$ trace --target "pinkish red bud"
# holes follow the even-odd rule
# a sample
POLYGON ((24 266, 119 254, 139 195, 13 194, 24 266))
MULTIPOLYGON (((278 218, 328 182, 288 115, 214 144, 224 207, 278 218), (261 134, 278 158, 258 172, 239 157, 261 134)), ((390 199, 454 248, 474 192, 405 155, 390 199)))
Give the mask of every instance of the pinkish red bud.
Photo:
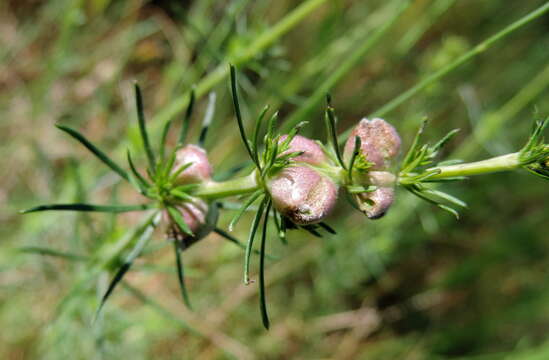
POLYGON ((390 161, 398 155, 400 148, 401 140, 395 128, 384 120, 379 118, 375 118, 371 120, 364 118, 359 123, 352 131, 346 143, 344 150, 344 157, 347 161, 351 158, 354 148, 356 135, 361 139, 361 152, 369 162, 373 163, 372 170, 382 170, 387 169, 390 165, 390 161))
POLYGON ((196 145, 189 144, 177 151, 173 169, 175 171, 185 164, 193 163, 179 175, 177 179, 177 183, 181 184, 201 182, 210 179, 213 171, 207 156, 206 151, 202 148, 196 145))
MULTIPOLYGON (((299 152, 303 152, 303 154, 292 158, 293 161, 307 163, 313 165, 319 165, 327 161, 326 155, 320 146, 314 141, 303 136, 295 135, 289 145, 289 149, 281 154, 285 154, 299 152)), ((283 142, 287 139, 288 135, 282 135, 279 139, 279 144, 283 142)))
POLYGON ((368 218, 373 219, 377 219, 382 217, 388 210, 392 204, 394 200, 394 189, 391 187, 380 187, 372 192, 359 194, 357 197, 359 208, 366 214, 368 218))
POLYGON ((292 166, 284 169, 275 176, 269 180, 267 185, 273 201, 273 206, 282 214, 288 218, 293 222, 300 225, 312 224, 320 222, 332 211, 336 203, 338 189, 335 183, 312 168, 305 166, 292 166))

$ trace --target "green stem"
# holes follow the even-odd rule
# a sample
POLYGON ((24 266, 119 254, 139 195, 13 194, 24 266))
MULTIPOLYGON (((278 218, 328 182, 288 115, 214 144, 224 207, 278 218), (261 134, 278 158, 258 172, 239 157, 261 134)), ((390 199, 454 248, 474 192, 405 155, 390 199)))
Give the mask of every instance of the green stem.
POLYGON ((427 171, 438 169, 440 173, 429 178, 431 180, 441 179, 455 177, 476 175, 513 170, 522 167, 519 157, 519 152, 516 152, 476 162, 453 165, 430 168, 427 171))
POLYGON ((254 171, 247 176, 233 179, 222 182, 217 182, 213 181, 205 182, 195 191, 191 195, 212 200, 238 195, 242 195, 254 192, 261 186, 258 180, 258 175, 256 171, 254 171))

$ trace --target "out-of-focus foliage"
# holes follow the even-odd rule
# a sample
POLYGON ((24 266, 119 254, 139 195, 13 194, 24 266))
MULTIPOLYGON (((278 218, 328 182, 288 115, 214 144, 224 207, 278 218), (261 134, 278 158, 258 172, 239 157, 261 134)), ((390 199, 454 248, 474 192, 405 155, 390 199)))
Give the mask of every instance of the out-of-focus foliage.
MULTIPOLYGON (((242 252, 213 234, 184 253, 194 311, 187 310, 181 301, 170 247, 165 247, 161 231, 121 288, 114 294, 96 325, 89 325, 110 274, 91 275, 86 262, 20 252, 21 247, 41 246, 96 258, 99 246, 112 241, 138 221, 133 214, 120 216, 55 213, 19 216, 18 210, 54 200, 108 202, 117 199, 136 203, 134 192, 111 175, 94 158, 54 129, 57 121, 79 129, 115 157, 122 160, 128 147, 144 161, 134 117, 131 80, 137 79, 143 87, 146 109, 154 129, 188 89, 228 59, 238 58, 304 1, 287 0, 113 1, 25 1, 7 0, 0 2, 0 230, 0 359, 234 358, 437 359, 462 356, 483 359, 545 359, 549 357, 549 255, 547 183, 524 172, 493 174, 443 186, 469 204, 459 220, 399 190, 393 209, 381 220, 370 221, 343 202, 329 222, 339 233, 320 240, 300 232, 289 233, 289 246, 283 247, 272 234, 267 251, 281 258, 267 264, 268 301, 273 325, 268 333, 262 328, 257 306, 257 283, 247 286, 241 284, 242 252)), ((267 48, 240 64, 244 115, 248 120, 267 103, 280 110, 281 119, 309 120, 308 135, 322 136, 322 105, 307 101, 385 25, 386 30, 331 89, 342 131, 493 34, 546 1, 464 0, 413 1, 397 19, 391 19, 405 1, 326 0, 267 48)), ((447 156, 473 160, 519 150, 537 113, 549 114, 549 52, 548 19, 546 14, 507 37, 385 116, 399 131, 407 147, 424 115, 431 119, 425 136, 436 140, 453 128, 463 129, 444 150, 447 156)), ((206 145, 217 173, 237 165, 246 153, 239 139, 226 77, 211 86, 218 93, 218 108, 206 145)), ((207 102, 202 95, 190 133, 197 135, 207 102)), ((234 234, 244 239, 252 213, 242 218, 234 234)), ((226 211, 220 221, 225 227, 235 212, 226 211)))

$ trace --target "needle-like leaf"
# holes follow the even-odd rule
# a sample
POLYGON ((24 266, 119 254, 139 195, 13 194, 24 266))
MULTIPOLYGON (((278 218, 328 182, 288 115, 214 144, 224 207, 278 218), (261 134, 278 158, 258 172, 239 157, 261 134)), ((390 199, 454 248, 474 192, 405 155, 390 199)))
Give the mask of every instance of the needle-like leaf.
POLYGON ((270 199, 267 202, 263 224, 260 252, 259 280, 259 286, 260 308, 262 319, 263 324, 266 329, 269 329, 269 319, 267 310, 265 288, 265 277, 264 273, 265 261, 265 252, 267 232, 267 227, 269 218, 269 214, 271 203, 270 199))
POLYGON ((167 209, 171 217, 182 231, 188 235, 192 236, 194 235, 193 233, 185 222, 182 215, 181 214, 177 209, 171 206, 170 205, 167 209))
MULTIPOLYGON (((219 235, 223 238, 233 243, 237 246, 244 250, 246 249, 246 245, 244 244, 235 237, 230 234, 222 229, 216 227, 213 231, 219 235)), ((271 260, 278 260, 278 257, 273 255, 265 254, 266 257, 271 260)), ((252 251, 259 256, 260 252, 260 251, 256 250, 252 251)))
POLYGON ((335 230, 327 224, 323 222, 319 222, 321 223, 317 224, 329 233, 335 235, 337 234, 335 230))
POLYGON ((81 134, 77 131, 64 125, 56 124, 55 126, 61 130, 65 132, 77 140, 82 144, 100 160, 124 179, 129 181, 129 177, 126 171, 124 170, 112 160, 103 152, 100 150, 81 134))
POLYGON ((231 88, 234 108, 241 137, 243 142, 250 157, 258 167, 258 163, 256 157, 252 151, 250 144, 251 143, 248 139, 246 135, 243 123, 238 97, 237 85, 236 70, 235 65, 230 65, 231 88))
POLYGON ((331 146, 336 155, 338 161, 340 165, 343 169, 346 169, 346 166, 343 160, 339 147, 337 139, 336 127, 337 119, 336 121, 335 111, 331 104, 331 96, 328 94, 326 97, 327 102, 327 106, 325 115, 325 119, 327 131, 328 144, 331 146))
POLYGON ((267 201, 264 196, 252 223, 251 229, 250 231, 245 253, 244 270, 244 282, 246 285, 250 283, 249 276, 250 255, 251 255, 254 238, 266 204, 267 201))
POLYGON ((261 189, 253 193, 247 200, 240 208, 229 224, 229 231, 233 231, 234 227, 246 210, 263 194, 263 190, 261 189))
POLYGON ((355 162, 356 159, 359 153, 361 146, 361 140, 359 136, 355 136, 354 147, 352 155, 349 163, 348 172, 348 177, 349 183, 353 184, 353 170, 355 162))
POLYGON ((176 259, 176 264, 178 279, 179 284, 182 297, 187 307, 192 310, 191 303, 188 294, 185 283, 185 277, 184 268, 182 260, 181 251, 176 241, 174 241, 174 252, 176 259))
POLYGON ((163 128, 160 145, 159 146, 159 156, 161 160, 164 160, 165 155, 166 151, 167 137, 172 124, 173 123, 171 119, 166 122, 166 123, 163 128))
POLYGON ((425 128, 427 122, 427 118, 425 117, 424 117, 411 145, 402 163, 402 169, 408 168, 408 166, 411 162, 415 156, 419 143, 420 138, 425 128))
POLYGON ((122 212, 141 211, 146 210, 152 208, 152 205, 148 204, 134 205, 98 205, 79 203, 74 203, 72 204, 53 204, 43 205, 35 207, 21 211, 23 214, 42 211, 76 211, 99 212, 122 213, 122 212))
POLYGON ((288 243, 286 237, 286 231, 285 224, 282 218, 281 219, 282 215, 275 210, 277 209, 272 208, 273 214, 274 222, 277 229, 278 236, 280 240, 284 245, 288 245, 288 243))
MULTIPOLYGON (((259 153, 259 135, 261 131, 262 124, 266 114, 269 109, 269 105, 266 105, 261 112, 259 116, 256 121, 254 129, 252 139, 253 137, 252 146, 252 150, 255 155, 255 161, 258 165, 259 164, 258 151, 259 153)), ((260 170, 262 169, 258 166, 258 169, 260 170)))
POLYGON ((132 173, 134 178, 136 179, 135 184, 141 192, 143 194, 145 194, 147 189, 151 186, 147 180, 142 176, 136 168, 132 159, 129 149, 127 151, 127 159, 132 173))
POLYGON ((148 135, 145 122, 144 109, 142 96, 141 91, 139 86, 136 82, 134 85, 137 111, 140 134, 142 139, 144 148, 146 152, 149 163, 150 172, 155 174, 156 170, 156 165, 154 153, 151 146, 148 135))

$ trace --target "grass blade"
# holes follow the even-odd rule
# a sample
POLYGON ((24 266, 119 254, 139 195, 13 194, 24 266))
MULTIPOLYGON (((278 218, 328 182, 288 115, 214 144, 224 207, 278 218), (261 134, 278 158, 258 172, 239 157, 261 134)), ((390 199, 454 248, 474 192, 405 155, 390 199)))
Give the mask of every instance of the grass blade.
POLYGON ((124 179, 129 181, 129 177, 126 171, 124 170, 112 160, 103 152, 100 150, 81 134, 77 131, 64 125, 56 124, 55 126, 59 129, 65 132, 77 140, 83 145, 98 158, 110 168, 114 171, 124 179))
POLYGON ((266 329, 269 329, 269 319, 267 310, 265 288, 264 270, 266 238, 267 236, 267 227, 269 218, 269 214, 271 203, 270 199, 267 202, 263 224, 260 252, 259 280, 259 286, 260 308, 262 319, 263 324, 266 329))
POLYGON ((65 252, 43 247, 27 246, 29 247, 22 247, 15 249, 19 252, 27 254, 33 254, 49 256, 62 258, 67 260, 76 261, 85 261, 89 258, 83 255, 82 255, 65 252))
POLYGON ((79 203, 74 203, 72 204, 53 204, 43 205, 35 207, 21 211, 22 214, 24 214, 42 211, 76 211, 99 212, 119 213, 135 211, 141 211, 149 209, 153 206, 149 204, 133 205, 99 205, 79 203))
POLYGON ((154 230, 155 224, 153 223, 146 227, 124 262, 117 271, 113 277, 105 293, 102 298, 99 306, 95 314, 93 323, 97 319, 100 313, 106 302, 116 287, 118 283, 122 280, 124 276, 130 268, 134 261, 139 255, 150 239, 154 230))
POLYGON ((191 117, 194 109, 195 99, 196 99, 196 95, 194 87, 193 87, 190 92, 189 96, 189 100, 185 116, 183 119, 177 146, 182 146, 185 142, 187 136, 190 120, 191 117))
POLYGON ((216 96, 216 92, 210 92, 208 103, 205 115, 203 120, 202 125, 201 131, 199 136, 198 145, 203 148, 207 135, 210 126, 212 121, 215 114, 216 96))
POLYGON ((174 252, 176 259, 176 264, 178 279, 179 284, 182 297, 186 306, 192 311, 192 308, 188 294, 185 284, 184 266, 182 261, 181 250, 178 245, 177 241, 174 241, 174 252))
POLYGON ((145 122, 144 110, 142 96, 141 91, 139 86, 136 82, 134 85, 137 111, 140 134, 142 139, 144 148, 146 152, 149 163, 150 172, 154 174, 156 170, 156 164, 154 153, 150 144, 145 122))

